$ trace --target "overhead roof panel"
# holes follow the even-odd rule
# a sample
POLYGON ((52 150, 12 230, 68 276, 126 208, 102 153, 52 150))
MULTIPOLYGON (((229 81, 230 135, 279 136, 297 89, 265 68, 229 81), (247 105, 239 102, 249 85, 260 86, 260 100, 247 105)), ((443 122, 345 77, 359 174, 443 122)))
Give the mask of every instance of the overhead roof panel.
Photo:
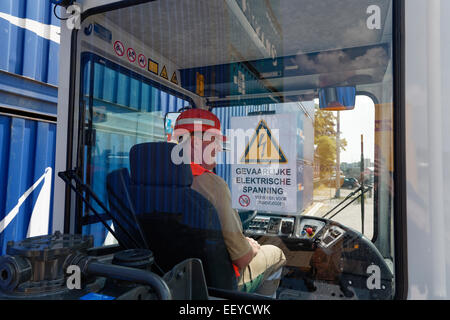
POLYGON ((390 0, 298 0, 292 1, 270 0, 186 0, 182 1, 168 0, 148 3, 119 10, 108 12, 106 17, 140 39, 163 55, 170 57, 180 68, 186 68, 262 59, 272 55, 285 56, 370 45, 379 43, 386 32, 390 32, 391 23, 385 19, 389 15, 390 0), (368 7, 375 4, 380 8, 382 28, 372 30, 367 27, 368 7), (276 50, 264 52, 261 47, 261 43, 265 46, 269 43, 276 50))

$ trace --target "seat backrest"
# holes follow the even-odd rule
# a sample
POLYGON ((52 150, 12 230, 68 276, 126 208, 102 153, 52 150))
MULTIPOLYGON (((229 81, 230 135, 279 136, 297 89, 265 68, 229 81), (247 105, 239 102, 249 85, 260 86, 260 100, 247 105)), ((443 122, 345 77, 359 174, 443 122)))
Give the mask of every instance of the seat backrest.
POLYGON ((176 145, 169 143, 145 143, 133 147, 130 151, 130 168, 129 195, 138 220, 150 249, 154 252, 155 258, 160 267, 167 271, 180 262, 189 258, 199 258, 203 263, 206 279, 209 286, 224 289, 237 289, 236 279, 229 255, 224 241, 220 222, 217 212, 213 205, 199 193, 191 188, 193 180, 190 164, 175 165, 171 159, 172 150, 176 145))

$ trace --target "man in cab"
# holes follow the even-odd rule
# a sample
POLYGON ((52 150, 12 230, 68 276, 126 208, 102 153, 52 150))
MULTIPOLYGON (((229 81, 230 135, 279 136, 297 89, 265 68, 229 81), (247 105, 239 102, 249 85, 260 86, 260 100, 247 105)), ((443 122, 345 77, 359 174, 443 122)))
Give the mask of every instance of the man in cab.
POLYGON ((217 153, 223 150, 223 141, 226 141, 226 137, 222 135, 220 121, 212 112, 200 109, 188 109, 180 114, 175 123, 174 136, 181 143, 186 144, 190 152, 190 163, 194 179, 191 187, 211 202, 217 211, 222 228, 224 240, 238 279, 238 289, 242 291, 260 294, 276 298, 276 291, 279 285, 283 265, 287 262, 282 249, 272 245, 266 245, 260 246, 257 241, 244 235, 242 224, 238 212, 232 208, 231 193, 227 183, 213 172, 216 165, 216 159, 217 153))

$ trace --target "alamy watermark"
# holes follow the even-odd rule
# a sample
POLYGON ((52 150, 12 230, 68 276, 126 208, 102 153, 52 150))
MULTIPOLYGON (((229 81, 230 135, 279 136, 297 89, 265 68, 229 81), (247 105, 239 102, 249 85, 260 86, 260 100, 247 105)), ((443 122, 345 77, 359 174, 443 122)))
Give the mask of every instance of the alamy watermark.
POLYGON ((246 164, 246 154, 248 159, 250 157, 257 162, 261 159, 274 158, 265 162, 271 165, 279 165, 280 163, 273 152, 280 148, 280 130, 272 128, 270 132, 263 129, 257 132, 255 129, 228 129, 225 134, 226 140, 225 144, 222 135, 217 129, 210 129, 202 132, 201 127, 201 123, 194 125, 194 131, 192 132, 185 129, 178 129, 174 131, 174 136, 178 142, 176 146, 172 149, 171 158, 172 162, 177 165, 194 163, 211 165, 214 164, 246 164), (218 156, 221 151, 227 151, 224 155, 218 156), (273 148, 275 144, 278 148, 273 148))
POLYGON ((366 281, 366 285, 369 290, 378 290, 383 289, 383 291, 386 287, 385 286, 381 284, 381 270, 379 266, 374 264, 372 264, 367 268, 366 272, 369 276, 366 281))
POLYGON ((81 270, 79 266, 75 265, 70 265, 69 267, 68 265, 66 272, 69 276, 66 281, 66 285, 69 290, 77 289, 81 289, 81 270))
POLYGON ((368 7, 366 12, 369 16, 366 21, 367 28, 370 30, 380 30, 381 28, 381 8, 377 5, 372 5, 368 7))

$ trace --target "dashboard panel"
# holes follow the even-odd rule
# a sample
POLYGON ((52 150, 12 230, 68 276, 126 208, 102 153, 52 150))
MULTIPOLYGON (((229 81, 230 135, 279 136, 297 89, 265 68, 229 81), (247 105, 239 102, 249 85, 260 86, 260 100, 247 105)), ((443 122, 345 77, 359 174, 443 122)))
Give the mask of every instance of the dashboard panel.
POLYGON ((258 215, 251 221, 246 231, 246 235, 251 236, 271 235, 276 236, 291 236, 294 230, 295 218, 293 217, 275 217, 258 215))
POLYGON ((383 257, 373 243, 362 234, 354 230, 333 221, 317 217, 303 216, 275 216, 258 214, 250 223, 244 233, 247 236, 256 238, 261 244, 271 244, 280 247, 286 255, 287 263, 285 267, 286 274, 282 279, 280 287, 280 297, 291 299, 302 298, 306 292, 317 290, 324 292, 320 293, 326 298, 331 289, 324 288, 338 288, 339 295, 346 298, 371 299, 389 298, 393 295, 392 288, 393 274, 383 257), (368 268, 373 265, 380 267, 381 290, 367 291, 368 268), (298 288, 303 288, 300 292, 298 288))
POLYGON ((345 233, 345 230, 337 226, 330 226, 324 233, 322 237, 321 238, 320 246, 324 248, 328 248, 332 246, 336 243, 341 239, 342 239, 345 233))
POLYGON ((317 238, 321 235, 323 230, 326 225, 325 221, 311 219, 309 218, 302 218, 300 221, 296 236, 300 239, 307 240, 313 240, 317 238))
POLYGON ((290 239, 294 239, 312 241, 318 238, 322 233, 327 223, 323 220, 314 218, 304 217, 288 217, 264 215, 257 215, 249 224, 244 233, 248 236, 276 236, 290 239))

